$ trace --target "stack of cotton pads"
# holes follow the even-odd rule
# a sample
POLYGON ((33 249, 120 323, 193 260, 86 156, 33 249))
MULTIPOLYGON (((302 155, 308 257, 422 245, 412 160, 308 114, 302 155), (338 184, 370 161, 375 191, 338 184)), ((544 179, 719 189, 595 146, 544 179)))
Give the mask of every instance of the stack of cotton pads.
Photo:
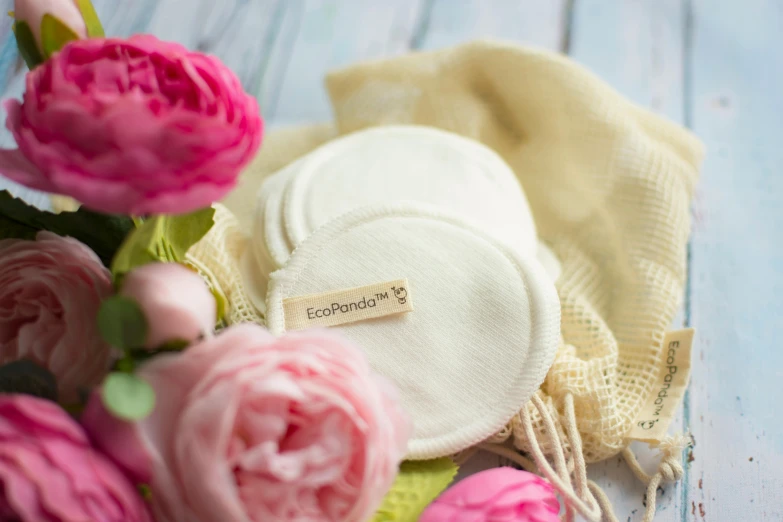
POLYGON ((269 178, 260 189, 251 241, 242 266, 253 300, 273 333, 318 326, 336 328, 363 348, 375 370, 395 382, 414 421, 414 435, 410 443, 409 458, 429 458, 456 453, 493 435, 524 405, 541 384, 553 360, 559 337, 559 303, 553 281, 536 258, 546 259, 556 277, 556 263, 549 252, 540 248, 528 203, 512 171, 496 153, 476 142, 445 132, 423 127, 379 127, 350 135, 323 146, 269 178))

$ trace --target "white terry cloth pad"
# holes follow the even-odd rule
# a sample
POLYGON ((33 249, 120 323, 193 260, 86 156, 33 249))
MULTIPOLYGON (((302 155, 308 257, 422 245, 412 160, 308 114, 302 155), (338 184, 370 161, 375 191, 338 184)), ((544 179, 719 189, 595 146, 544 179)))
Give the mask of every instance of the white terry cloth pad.
POLYGON ((240 269, 246 285, 246 291, 254 306, 263 314, 265 310, 265 302, 269 274, 284 265, 293 250, 285 232, 282 216, 283 195, 290 179, 295 175, 304 159, 299 159, 267 179, 262 185, 258 194, 249 249, 245 250, 240 261, 240 269))
POLYGON ((457 135, 428 127, 408 126, 389 126, 373 128, 346 136, 316 150, 302 163, 299 171, 290 179, 283 210, 286 232, 291 243, 295 248, 321 225, 330 219, 361 206, 407 200, 428 203, 461 216, 525 253, 535 253, 537 246, 536 229, 525 197, 514 173, 496 152, 477 142, 457 135))
MULTIPOLYGON (((499 431, 539 388, 553 360, 559 342, 560 308, 555 286, 533 255, 527 256, 458 217, 421 203, 408 202, 364 207, 334 219, 314 233, 297 248, 284 268, 272 274, 267 301, 267 325, 274 334, 283 334, 293 322, 290 310, 291 299, 407 278, 407 294, 389 292, 385 299, 409 298, 412 311, 332 326, 364 348, 374 370, 394 381, 401 390, 403 403, 413 418, 415 429, 409 447, 409 459, 426 459, 453 454, 478 443, 499 431)), ((297 320, 296 327, 308 327, 297 320)), ((309 317, 317 315, 308 308, 309 317)))
MULTIPOLYGON (((525 254, 546 254, 547 250, 538 245, 536 229, 526 198, 513 172, 494 151, 475 141, 434 128, 417 126, 384 126, 361 131, 330 142, 298 160, 266 180, 259 192, 252 232, 251 248, 246 251, 241 263, 250 296, 257 309, 264 314, 268 274, 283 266, 293 250, 320 226, 332 218, 362 206, 407 200, 427 203, 459 215, 525 254)), ((551 256, 539 257, 550 273, 558 273, 549 261, 558 262, 551 256)))

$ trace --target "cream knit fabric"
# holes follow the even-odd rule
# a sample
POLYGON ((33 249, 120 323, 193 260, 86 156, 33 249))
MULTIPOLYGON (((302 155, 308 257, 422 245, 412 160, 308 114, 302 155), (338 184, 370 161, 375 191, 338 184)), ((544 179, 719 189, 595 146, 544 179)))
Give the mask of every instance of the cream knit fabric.
POLYGON ((293 251, 318 228, 330 220, 351 210, 373 204, 387 204, 398 201, 420 201, 456 214, 525 254, 538 257, 554 281, 559 274, 559 261, 538 239, 529 205, 514 172, 493 150, 474 140, 427 126, 392 125, 370 128, 330 141, 265 179, 259 191, 250 234, 250 244, 241 263, 246 278, 253 282, 245 287, 259 311, 264 314, 269 274, 284 266, 293 251))
POLYGON ((555 361, 536 399, 539 407, 528 405, 495 440, 512 435, 518 448, 530 451, 536 446, 551 456, 556 448, 545 419, 550 418, 565 441, 566 409, 572 414, 582 440, 584 458, 589 462, 606 459, 627 447, 626 434, 652 388, 663 337, 682 300, 686 274, 686 248, 690 224, 689 207, 702 156, 702 144, 686 130, 630 103, 594 75, 560 55, 498 43, 478 42, 440 51, 412 54, 382 61, 357 65, 329 74, 327 84, 334 108, 335 124, 291 129, 269 134, 255 163, 246 171, 239 187, 224 202, 234 215, 220 209, 217 227, 190 253, 209 268, 232 304, 231 321, 260 320, 242 288, 239 265, 259 186, 265 177, 335 136, 371 126, 395 124, 431 125, 475 139, 496 150, 514 170, 527 195, 540 236, 562 261, 562 273, 556 284, 562 307, 561 342, 555 361), (531 447, 531 433, 538 440, 531 447))
POLYGON ((382 126, 357 132, 333 141, 307 156, 307 160, 285 190, 284 226, 294 248, 330 219, 360 206, 406 200, 424 202, 461 215, 520 251, 534 256, 537 249, 537 235, 528 203, 513 172, 495 152, 475 141, 430 127, 418 126, 382 126))
MULTIPOLYGON (((413 420, 414 432, 409 442, 408 458, 419 460, 452 455, 493 437, 535 393, 543 381, 559 346, 560 306, 554 285, 531 251, 527 255, 445 208, 416 202, 366 205, 329 221, 299 245, 283 268, 271 275, 266 310, 266 325, 277 336, 288 330, 290 317, 284 312, 284 300, 402 279, 406 279, 404 295, 387 291, 386 299, 411 300, 412 312, 333 326, 362 348, 374 370, 397 384, 403 405, 413 420)), ((370 307, 380 306, 369 293, 370 307)), ((307 315, 311 320, 316 312, 309 307, 307 315)))

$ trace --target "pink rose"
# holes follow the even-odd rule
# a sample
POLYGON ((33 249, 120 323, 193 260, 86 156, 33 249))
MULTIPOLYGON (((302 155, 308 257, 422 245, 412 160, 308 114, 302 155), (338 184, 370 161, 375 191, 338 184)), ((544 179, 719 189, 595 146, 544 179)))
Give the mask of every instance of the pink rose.
POLYGON ((91 39, 72 41, 53 57, 27 75, 24 102, 7 101, 8 125, 20 149, 0 151, 0 169, 8 178, 35 189, 68 195, 97 211, 131 215, 184 213, 205 207, 225 196, 234 186, 242 168, 252 158, 259 145, 263 126, 256 101, 244 92, 238 78, 216 58, 187 50, 179 44, 164 42, 146 34, 125 39, 91 39))
POLYGON ((149 329, 145 347, 149 349, 159 348, 167 343, 182 341, 187 345, 203 336, 212 334, 216 321, 216 301, 203 278, 197 273, 178 263, 153 263, 139 266, 125 276, 119 294, 133 300, 139 305, 147 320, 149 329))
POLYGON ((30 28, 38 47, 40 54, 44 55, 41 37, 41 26, 44 15, 48 14, 54 16, 75 34, 79 38, 87 38, 87 27, 75 0, 14 0, 14 17, 17 22, 26 22, 30 28))
POLYGON ((407 417, 401 412, 395 388, 373 373, 360 350, 332 332, 292 333, 278 340, 258 325, 235 325, 181 353, 157 356, 137 372, 157 391, 157 405, 151 416, 131 425, 107 415, 96 393, 82 419, 100 446, 118 461, 130 469, 138 479, 150 483, 153 508, 158 522, 266 522, 300 520, 305 521, 366 522, 372 515, 395 478, 411 430, 407 417))
POLYGON ((110 461, 91 447, 84 431, 70 416, 52 402, 24 395, 0 395, 0 520, 22 522, 80 522, 91 521, 114 522, 151 522, 148 508, 132 484, 110 461))
POLYGON ((57 379, 61 399, 67 402, 76 401, 78 389, 98 385, 111 367, 113 353, 98 333, 96 317, 101 301, 113 293, 111 276, 93 251, 75 239, 62 237, 48 232, 39 232, 35 241, 10 239, 0 240, 0 365, 20 359, 28 359, 48 369, 57 379))
POLYGON ((555 495, 555 491, 550 483, 533 474, 511 468, 495 468, 468 477, 450 488, 431 504, 420 517, 419 522, 486 522, 497 521, 520 522, 559 522, 560 505, 555 495))

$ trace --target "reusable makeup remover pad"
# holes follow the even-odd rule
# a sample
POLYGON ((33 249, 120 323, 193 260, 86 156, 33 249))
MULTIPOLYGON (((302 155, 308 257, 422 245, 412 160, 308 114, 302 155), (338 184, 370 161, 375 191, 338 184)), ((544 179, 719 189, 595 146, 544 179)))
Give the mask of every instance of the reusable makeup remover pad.
POLYGON ((391 126, 368 129, 336 140, 303 157, 266 180, 259 191, 250 249, 242 257, 242 271, 251 288, 249 294, 257 309, 264 313, 268 274, 283 266, 293 250, 320 226, 332 218, 362 206, 407 200, 427 203, 459 215, 525 254, 536 253, 554 281, 559 273, 558 261, 543 245, 539 245, 535 227, 526 198, 514 174, 497 153, 475 141, 437 129, 419 126, 391 126))
POLYGON ((513 172, 497 153, 475 141, 430 127, 412 126, 390 126, 373 128, 341 138, 313 152, 290 180, 283 209, 285 228, 291 244, 296 247, 319 227, 330 219, 361 206, 409 200, 431 204, 462 217, 525 253, 535 253, 537 246, 536 230, 527 201, 513 172))
POLYGON ((554 285, 536 259, 520 252, 470 224, 432 206, 409 202, 365 207, 333 219, 305 240, 295 251, 284 268, 272 274, 267 302, 267 327, 277 335, 289 330, 319 326, 337 328, 364 349, 374 369, 396 383, 415 425, 408 458, 425 459, 456 453, 494 435, 530 398, 542 382, 555 355, 559 339, 560 307, 554 285))

